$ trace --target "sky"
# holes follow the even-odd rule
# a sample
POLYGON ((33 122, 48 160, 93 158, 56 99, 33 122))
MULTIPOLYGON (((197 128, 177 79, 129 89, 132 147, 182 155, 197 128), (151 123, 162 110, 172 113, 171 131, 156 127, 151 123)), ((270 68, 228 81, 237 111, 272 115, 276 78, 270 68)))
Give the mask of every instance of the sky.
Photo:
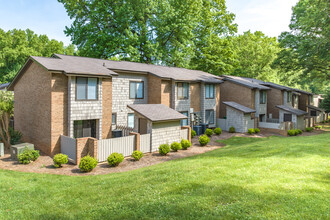
MULTIPOLYGON (((45 34, 51 39, 55 39, 59 41, 63 41, 65 46, 70 44, 70 37, 67 37, 64 33, 65 26, 69 26, 72 22, 68 16, 63 5, 55 0, 0 0, 0 28, 6 31, 16 28, 17 29, 25 29, 29 28, 38 34, 45 34)), ((299 0, 226 0, 227 10, 236 14, 235 23, 238 23, 238 33, 240 34, 248 30, 255 31, 261 31, 270 36, 279 36, 281 32, 289 30, 288 26, 290 22, 291 14, 291 9, 299 0)))

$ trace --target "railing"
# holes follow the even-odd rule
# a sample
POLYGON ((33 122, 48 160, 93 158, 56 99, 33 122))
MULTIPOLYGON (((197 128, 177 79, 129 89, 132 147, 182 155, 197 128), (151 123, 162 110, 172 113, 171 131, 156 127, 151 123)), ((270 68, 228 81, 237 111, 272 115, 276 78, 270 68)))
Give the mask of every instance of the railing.
POLYGON ((101 162, 106 161, 108 156, 113 153, 115 152, 123 154, 123 156, 128 156, 132 155, 132 154, 135 149, 135 137, 136 136, 132 135, 130 136, 107 139, 98 140, 98 144, 97 155, 98 161, 101 162))
POLYGON ((272 118, 268 118, 267 117, 266 122, 271 123, 279 123, 279 119, 272 118))
POLYGON ((125 136, 129 136, 130 132, 133 132, 134 129, 133 128, 121 125, 116 125, 116 130, 122 130, 122 135, 125 136))

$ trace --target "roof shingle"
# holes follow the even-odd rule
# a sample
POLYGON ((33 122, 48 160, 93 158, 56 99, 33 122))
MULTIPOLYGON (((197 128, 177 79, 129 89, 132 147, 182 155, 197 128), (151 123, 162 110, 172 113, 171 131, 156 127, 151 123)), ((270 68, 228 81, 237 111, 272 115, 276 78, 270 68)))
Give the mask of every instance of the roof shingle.
POLYGON ((253 113, 257 111, 253 109, 252 109, 237 103, 232 101, 225 101, 227 102, 222 102, 226 105, 231 107, 244 113, 253 113))
POLYGON ((276 105, 276 107, 285 111, 298 115, 298 116, 307 114, 307 112, 303 111, 304 110, 297 109, 290 106, 284 105, 276 105))

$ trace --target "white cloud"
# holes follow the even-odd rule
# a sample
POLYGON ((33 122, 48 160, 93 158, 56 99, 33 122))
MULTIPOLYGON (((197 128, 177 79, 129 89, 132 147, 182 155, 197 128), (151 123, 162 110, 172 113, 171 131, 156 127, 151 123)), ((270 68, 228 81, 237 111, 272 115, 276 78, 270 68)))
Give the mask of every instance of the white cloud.
POLYGON ((238 33, 242 33, 249 30, 253 31, 261 31, 269 36, 279 36, 281 32, 290 30, 288 26, 291 18, 292 8, 299 0, 252 0, 248 1, 238 0, 228 0, 227 3, 228 11, 235 13, 236 17, 235 21, 238 25, 238 33))

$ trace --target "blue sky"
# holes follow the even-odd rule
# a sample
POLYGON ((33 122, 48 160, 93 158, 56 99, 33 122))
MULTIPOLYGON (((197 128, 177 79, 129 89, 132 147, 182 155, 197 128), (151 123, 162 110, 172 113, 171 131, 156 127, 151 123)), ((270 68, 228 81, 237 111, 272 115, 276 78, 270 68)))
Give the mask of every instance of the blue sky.
MULTIPOLYGON (((63 31, 65 27, 71 25, 71 20, 67 15, 63 5, 54 0, 0 0, 0 28, 6 31, 14 28, 21 29, 29 28, 38 34, 46 34, 49 38, 63 41, 65 45, 70 44, 70 37, 66 37, 63 31)), ((288 30, 288 26, 291 18, 291 7, 295 5, 299 0, 225 0, 229 11, 235 13, 236 17, 235 21, 238 25, 238 32, 241 33, 248 30, 255 31, 259 30, 270 36, 277 36, 283 31, 288 30)))

